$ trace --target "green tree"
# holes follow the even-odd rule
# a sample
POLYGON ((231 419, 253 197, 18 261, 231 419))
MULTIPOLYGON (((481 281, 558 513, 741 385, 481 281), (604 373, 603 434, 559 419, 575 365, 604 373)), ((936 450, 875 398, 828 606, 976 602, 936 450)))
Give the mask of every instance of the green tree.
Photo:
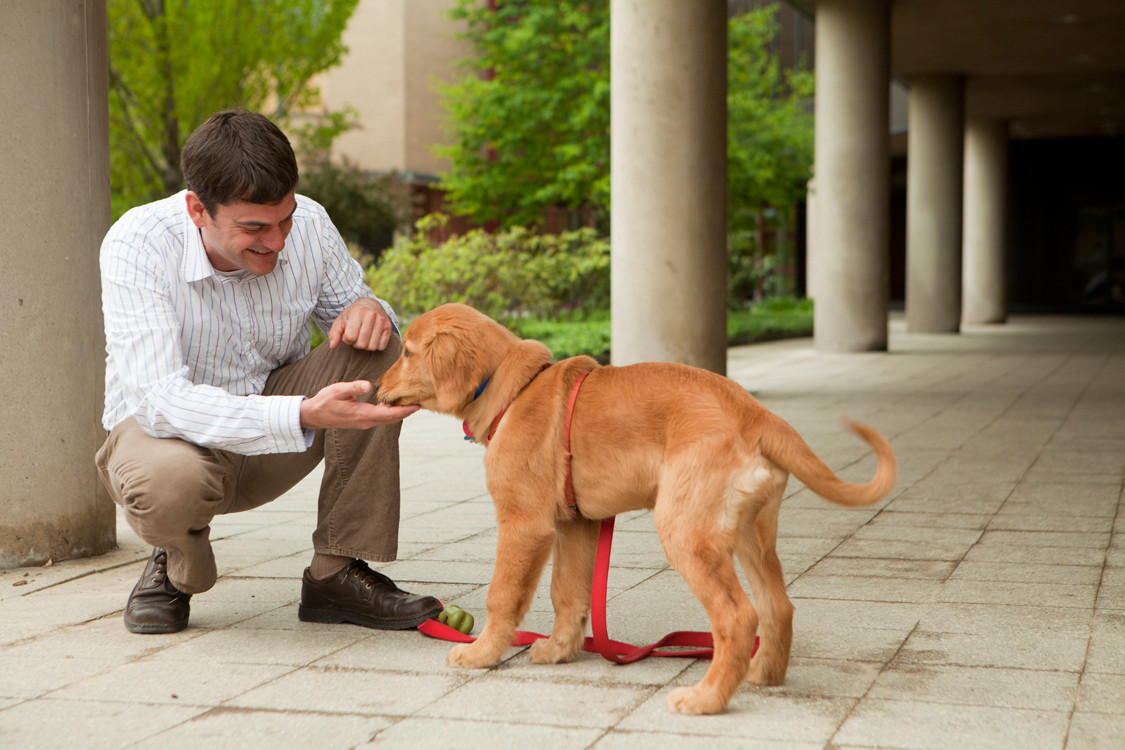
MULTIPOLYGON (((538 223, 543 207, 594 208, 604 219, 609 211, 610 86, 609 81, 609 0, 496 0, 494 10, 480 0, 459 0, 451 15, 466 24, 464 35, 473 45, 476 54, 463 62, 463 77, 442 89, 451 144, 439 150, 452 164, 441 185, 448 190, 453 210, 480 222, 496 222, 503 227, 538 223)), ((769 50, 777 29, 775 4, 732 18, 729 26, 728 135, 729 227, 733 237, 761 228, 763 207, 785 207, 801 201, 812 157, 811 71, 781 72, 779 58, 769 50)))
POLYGON ((728 28, 728 194, 732 229, 753 227, 756 222, 752 218, 762 206, 787 206, 802 201, 810 175, 813 153, 813 123, 812 100, 814 88, 813 72, 802 68, 782 70, 778 56, 769 52, 770 43, 777 35, 776 5, 756 9, 731 19, 728 28))
POLYGON ((409 184, 395 173, 374 174, 361 168, 346 158, 332 163, 326 152, 305 159, 302 167, 299 192, 319 202, 327 211, 336 227, 351 247, 353 255, 365 266, 378 260, 383 250, 392 246, 396 232, 409 228, 412 223, 414 204, 409 184))
POLYGON ((793 219, 790 207, 803 200, 812 165, 814 132, 812 106, 814 73, 801 67, 783 71, 778 57, 768 50, 777 33, 776 6, 766 6, 731 19, 728 29, 728 239, 732 306, 740 306, 743 298, 761 298, 766 280, 778 264, 777 254, 765 247, 765 232, 770 215, 775 226, 788 227, 793 219))
POLYGON ((436 150, 451 160, 452 168, 442 179, 442 187, 448 190, 454 211, 481 223, 498 222, 501 227, 537 224, 543 207, 594 208, 604 215, 609 203, 609 0, 497 0, 494 10, 480 0, 458 0, 450 15, 464 22, 476 55, 463 61, 464 76, 441 90, 449 116, 446 123, 450 144, 436 150))
POLYGON ((212 113, 235 105, 267 113, 309 149, 323 148, 350 123, 350 113, 328 113, 317 118, 298 114, 316 111, 320 91, 311 82, 315 75, 337 64, 346 50, 340 38, 359 0, 109 0, 111 179, 116 215, 129 206, 165 196, 183 187, 179 158, 185 137, 212 113))

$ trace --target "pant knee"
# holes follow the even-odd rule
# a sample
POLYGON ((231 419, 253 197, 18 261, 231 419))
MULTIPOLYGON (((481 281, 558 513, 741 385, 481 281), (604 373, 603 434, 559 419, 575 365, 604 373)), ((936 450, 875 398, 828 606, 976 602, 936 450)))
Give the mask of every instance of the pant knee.
POLYGON ((154 536, 178 535, 206 527, 214 516, 222 512, 225 499, 223 473, 219 467, 192 455, 195 451, 187 451, 179 455, 166 451, 133 460, 130 464, 111 468, 109 474, 116 487, 110 488, 114 498, 124 509, 131 526, 140 534, 154 536))

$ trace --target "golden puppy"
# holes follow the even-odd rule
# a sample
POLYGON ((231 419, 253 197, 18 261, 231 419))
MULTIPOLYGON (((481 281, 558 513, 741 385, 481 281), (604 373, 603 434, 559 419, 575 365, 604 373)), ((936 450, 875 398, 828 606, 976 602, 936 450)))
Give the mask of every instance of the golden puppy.
POLYGON ((869 443, 879 462, 873 480, 859 486, 839 479, 791 427, 729 379, 700 369, 665 362, 603 368, 588 356, 569 358, 548 367, 552 353, 538 341, 522 340, 486 316, 464 305, 447 304, 421 315, 405 332, 402 355, 379 382, 378 399, 389 404, 411 404, 464 419, 468 430, 487 446, 484 462, 499 525, 496 565, 487 596, 487 619, 478 641, 453 647, 447 659, 452 666, 482 668, 500 662, 530 604, 543 566, 554 550, 551 598, 557 616, 549 638, 534 643, 529 654, 536 663, 555 663, 573 660, 583 646, 600 518, 648 507, 668 558, 702 604, 710 620, 714 642, 713 662, 699 684, 674 690, 666 703, 671 710, 689 714, 720 713, 744 678, 757 685, 779 685, 787 674, 793 614, 775 548, 780 503, 790 472, 821 497, 845 506, 875 503, 892 489, 896 459, 887 441, 870 427, 846 421, 845 426, 869 443), (740 586, 732 559, 736 554, 749 578, 756 609, 740 586), (571 479, 578 512, 568 507, 566 488, 571 479), (570 416, 571 389, 586 372, 570 416), (751 660, 752 646, 760 625, 760 648, 751 660), (573 455, 568 479, 567 438, 573 455))

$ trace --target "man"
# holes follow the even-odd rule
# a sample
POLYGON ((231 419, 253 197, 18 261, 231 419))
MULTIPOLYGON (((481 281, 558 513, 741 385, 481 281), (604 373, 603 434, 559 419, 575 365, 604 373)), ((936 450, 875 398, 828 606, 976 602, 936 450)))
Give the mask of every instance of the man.
POLYGON ((397 359, 401 344, 393 311, 366 287, 363 274, 322 207, 295 192, 299 173, 288 138, 263 115, 234 109, 214 115, 190 136, 181 155, 186 191, 127 212, 106 234, 100 256, 107 349, 106 399, 103 423, 110 434, 95 458, 103 481, 135 532, 155 549, 125 607, 125 627, 136 633, 172 633, 187 627, 191 596, 211 589, 217 577, 208 526, 215 515, 246 510, 276 499, 325 459, 312 561, 303 576, 299 618, 317 622, 349 622, 375 628, 411 628, 441 612, 437 599, 406 593, 363 561, 387 562, 396 558, 399 509, 398 440, 400 421, 417 409, 374 404, 371 384, 397 359), (310 352, 310 314, 327 334, 327 343, 310 352))

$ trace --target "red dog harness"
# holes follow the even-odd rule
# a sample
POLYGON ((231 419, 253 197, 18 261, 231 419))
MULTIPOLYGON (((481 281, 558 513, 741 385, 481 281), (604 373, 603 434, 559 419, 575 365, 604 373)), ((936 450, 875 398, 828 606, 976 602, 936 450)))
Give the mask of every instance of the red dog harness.
MULTIPOLYGON (((564 491, 567 507, 572 515, 579 516, 579 511, 575 497, 573 486, 571 467, 572 458, 571 445, 571 425, 578 392, 583 382, 591 371, 583 372, 571 387, 568 396, 565 423, 565 434, 564 443, 565 447, 564 466, 565 478, 564 491)), ((490 425, 487 439, 490 443, 500 422, 513 402, 509 402, 494 418, 490 425)), ((467 440, 475 440, 475 436, 469 428, 467 421, 463 421, 463 430, 467 440)), ((516 397, 544 370, 552 365, 544 364, 520 391, 516 397)), ((478 397, 488 383, 487 379, 477 391, 478 397)))

